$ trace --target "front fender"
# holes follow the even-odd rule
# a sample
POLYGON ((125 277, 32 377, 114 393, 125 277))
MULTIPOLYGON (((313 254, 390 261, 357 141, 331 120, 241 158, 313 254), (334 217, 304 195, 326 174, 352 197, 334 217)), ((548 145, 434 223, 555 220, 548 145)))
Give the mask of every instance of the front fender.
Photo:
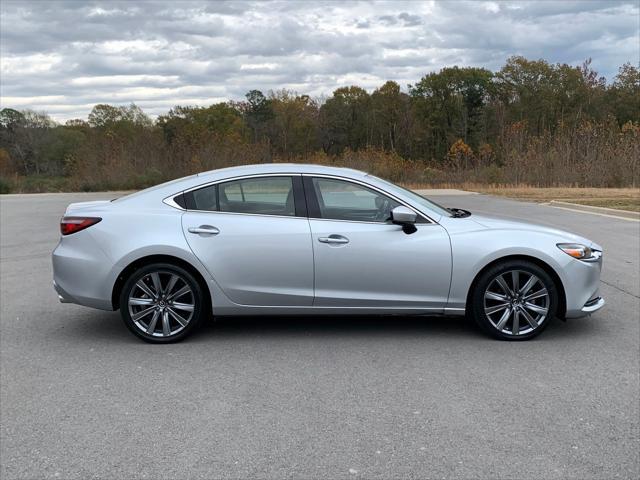
POLYGON ((570 257, 557 248, 558 238, 553 235, 528 231, 490 230, 480 230, 471 232, 450 232, 453 259, 452 276, 452 281, 448 303, 448 308, 465 308, 469 291, 474 280, 485 267, 499 259, 516 256, 523 256, 533 258, 546 264, 554 271, 562 283, 561 288, 565 289, 568 279, 565 270, 574 259, 570 257))

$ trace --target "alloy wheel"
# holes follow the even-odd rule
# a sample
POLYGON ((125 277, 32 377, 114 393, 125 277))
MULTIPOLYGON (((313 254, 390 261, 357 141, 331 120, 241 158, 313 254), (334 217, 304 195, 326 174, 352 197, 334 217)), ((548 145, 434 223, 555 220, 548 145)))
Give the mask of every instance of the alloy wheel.
POLYGON ((489 283, 484 294, 484 312, 493 327, 503 334, 514 336, 529 334, 539 328, 547 318, 551 301, 550 293, 540 278, 531 272, 513 269, 499 274, 489 283))
POLYGON ((195 309, 195 295, 189 284, 182 276, 170 271, 154 271, 144 275, 132 287, 128 297, 128 307, 130 316, 133 323, 143 333, 156 337, 169 337, 177 334, 187 326, 193 317, 195 309))

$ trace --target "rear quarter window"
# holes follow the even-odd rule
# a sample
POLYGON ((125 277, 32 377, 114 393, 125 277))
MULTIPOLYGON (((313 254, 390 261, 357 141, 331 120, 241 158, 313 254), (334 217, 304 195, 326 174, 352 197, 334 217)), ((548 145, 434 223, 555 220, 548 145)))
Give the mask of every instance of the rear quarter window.
POLYGON ((217 185, 210 185, 199 189, 184 193, 183 197, 184 207, 188 210, 217 211, 218 209, 218 200, 217 185))

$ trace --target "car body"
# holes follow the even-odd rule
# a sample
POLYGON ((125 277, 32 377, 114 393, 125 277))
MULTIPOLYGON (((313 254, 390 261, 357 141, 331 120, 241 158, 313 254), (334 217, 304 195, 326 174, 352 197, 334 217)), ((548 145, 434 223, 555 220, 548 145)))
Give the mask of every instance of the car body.
MULTIPOLYGON (((547 307, 555 301, 555 316, 570 318, 583 316, 599 309, 605 303, 598 295, 603 248, 584 238, 548 227, 488 217, 445 209, 407 190, 358 170, 301 164, 264 164, 221 169, 182 178, 110 201, 73 203, 66 210, 62 228, 82 227, 63 235, 53 253, 54 286, 61 300, 104 310, 120 309, 122 288, 132 273, 153 262, 175 265, 189 272, 205 295, 207 315, 352 314, 429 314, 464 315, 470 308, 471 294, 483 271, 510 261, 525 262, 524 278, 538 267, 554 284, 556 298, 545 299, 547 307), (577 259, 563 245, 578 246, 588 250, 589 258, 577 259)), ((503 278, 514 278, 514 283, 497 297, 516 302, 517 268, 503 278)), ((155 292, 139 293, 146 303, 155 292)))

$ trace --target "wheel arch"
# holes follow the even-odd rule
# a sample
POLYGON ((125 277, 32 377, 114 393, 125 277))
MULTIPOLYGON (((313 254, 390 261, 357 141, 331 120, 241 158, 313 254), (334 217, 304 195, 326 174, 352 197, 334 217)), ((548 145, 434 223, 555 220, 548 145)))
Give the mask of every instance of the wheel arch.
POLYGON ((553 280, 558 292, 558 309, 556 315, 558 317, 564 319, 566 314, 566 294, 565 289, 560 277, 553 267, 538 258, 527 255, 517 254, 504 256, 493 260, 483 267, 476 275, 471 283, 467 293, 466 302, 467 308, 471 303, 471 296, 479 279, 485 271, 501 263, 517 260, 523 260, 535 264, 544 270, 553 280))
POLYGON ((111 302, 114 310, 119 309, 119 300, 122 289, 126 281, 131 275, 135 271, 147 265, 154 263, 167 263, 175 265, 185 269, 194 276, 206 296, 209 300, 208 307, 211 311, 211 292, 208 283, 198 269, 185 260, 175 256, 164 254, 154 254, 141 257, 133 261, 120 272, 117 277, 112 290, 111 302))

